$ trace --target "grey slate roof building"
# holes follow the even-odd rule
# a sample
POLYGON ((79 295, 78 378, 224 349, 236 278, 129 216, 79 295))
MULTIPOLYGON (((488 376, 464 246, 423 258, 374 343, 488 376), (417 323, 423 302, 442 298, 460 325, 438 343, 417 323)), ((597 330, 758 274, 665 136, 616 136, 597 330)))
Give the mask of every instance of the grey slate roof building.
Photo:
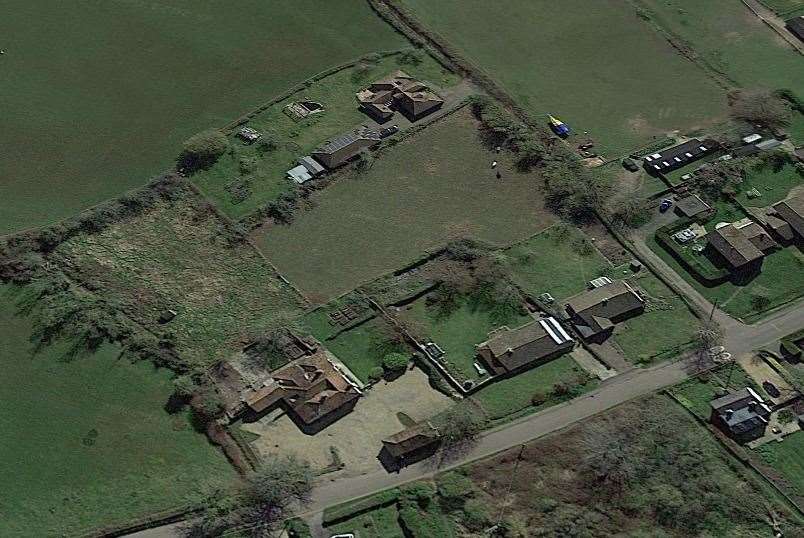
POLYGON ((388 437, 382 440, 383 448, 395 459, 401 462, 417 454, 421 451, 431 447, 436 446, 441 443, 441 437, 437 429, 429 421, 417 424, 388 437))
POLYGON ((731 437, 740 442, 746 442, 762 436, 766 429, 771 410, 761 397, 750 387, 747 387, 711 401, 711 421, 731 437))
POLYGON ((698 160, 716 151, 720 148, 720 144, 716 141, 711 139, 706 139, 703 141, 696 139, 692 139, 688 141, 645 157, 643 166, 648 173, 655 175, 662 173, 667 173, 682 167, 698 160))
POLYGON ((804 41, 804 16, 797 16, 786 21, 785 25, 788 30, 801 40, 804 41))
POLYGON ((555 318, 550 317, 533 321, 515 329, 504 327, 491 335, 490 339, 476 346, 478 354, 495 375, 509 374, 556 357, 571 350, 574 345, 574 341, 555 318))
POLYGON ((612 332, 615 324, 644 311, 644 301, 626 280, 618 280, 608 284, 583 292, 569 299, 565 306, 566 311, 576 329, 584 339, 601 340, 609 336, 612 332))
POLYGON ((387 77, 373 83, 355 94, 361 108, 379 121, 384 122, 391 118, 397 108, 412 121, 421 118, 443 105, 444 101, 424 84, 403 71, 396 71, 387 77))
POLYGON ((711 207, 696 194, 692 194, 678 200, 675 206, 677 214, 678 213, 689 218, 693 218, 706 213, 711 210, 711 207))
POLYGON ((758 268, 765 255, 763 251, 770 250, 778 245, 763 227, 749 219, 744 220, 718 227, 706 236, 708 245, 724 259, 732 269, 742 271, 758 268))
POLYGON ((774 211, 778 217, 787 222, 797 237, 799 241, 804 240, 804 189, 795 195, 787 198, 772 206, 774 211))
POLYGON ((345 163, 359 154, 361 150, 372 147, 380 143, 381 137, 377 131, 366 126, 361 126, 353 131, 346 133, 326 142, 317 148, 312 153, 312 157, 328 169, 333 169, 345 163))

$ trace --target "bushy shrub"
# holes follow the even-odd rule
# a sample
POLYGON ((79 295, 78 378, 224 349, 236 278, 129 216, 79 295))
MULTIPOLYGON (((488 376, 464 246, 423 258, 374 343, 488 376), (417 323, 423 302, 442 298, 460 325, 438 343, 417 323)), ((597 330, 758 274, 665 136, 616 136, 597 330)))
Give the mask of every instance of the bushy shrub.
POLYGON ((388 374, 393 375, 399 375, 405 372, 409 363, 409 359, 407 356, 400 353, 393 352, 388 354, 383 358, 382 365, 383 370, 388 374))
POLYGON ((384 372, 383 367, 377 366, 371 369, 368 376, 369 377, 369 381, 373 382, 377 382, 383 378, 384 372))
POLYGON ((400 502, 405 503, 405 502, 414 503, 421 508, 427 508, 436 493, 436 488, 431 482, 423 480, 407 484, 400 487, 400 502))
POLYGON ((423 54, 419 49, 415 49, 405 51, 398 56, 398 63, 405 65, 419 65, 423 60, 423 54))
POLYGON ((464 506, 461 521, 467 529, 474 531, 480 531, 487 527, 491 520, 491 515, 488 510, 486 503, 479 499, 468 499, 464 506))
POLYGON ((207 168, 214 164, 218 159, 222 155, 229 149, 229 142, 225 135, 220 131, 216 129, 210 129, 197 134, 185 141, 180 159, 180 163, 191 172, 207 168))
POLYGON ((447 510, 451 511, 461 509, 468 498, 475 494, 474 484, 471 479, 457 471, 452 471, 442 475, 437 478, 437 488, 441 504, 447 510))

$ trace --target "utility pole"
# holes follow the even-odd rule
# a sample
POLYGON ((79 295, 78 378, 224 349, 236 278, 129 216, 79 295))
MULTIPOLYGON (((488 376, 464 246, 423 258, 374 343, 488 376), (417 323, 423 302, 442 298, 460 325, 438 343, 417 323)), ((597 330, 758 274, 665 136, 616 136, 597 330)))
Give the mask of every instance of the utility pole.
POLYGON ((710 313, 709 320, 711 322, 713 318, 718 301, 716 298, 712 305, 712 308, 710 313))
POLYGON ((513 485, 513 482, 516 477, 517 471, 522 458, 523 453, 526 446, 525 444, 522 444, 516 459, 511 475, 511 479, 508 486, 506 494, 502 499, 502 505, 498 519, 495 527, 498 527, 502 522, 505 510, 505 504, 506 500, 509 496, 513 485))

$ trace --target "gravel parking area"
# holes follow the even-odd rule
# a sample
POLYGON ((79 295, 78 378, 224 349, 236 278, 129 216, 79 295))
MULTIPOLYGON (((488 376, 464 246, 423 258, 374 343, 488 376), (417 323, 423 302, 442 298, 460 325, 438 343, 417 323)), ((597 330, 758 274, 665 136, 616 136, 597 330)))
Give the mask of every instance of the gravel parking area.
POLYGON ((314 467, 321 469, 333 463, 331 447, 335 447, 345 466, 339 473, 346 475, 358 475, 382 468, 376 456, 380 453, 382 439, 404 428, 398 414, 403 413, 415 421, 425 420, 450 406, 453 400, 429 387, 426 375, 418 369, 413 369, 392 382, 383 382, 366 391, 352 412, 312 437, 302 433, 287 415, 276 413, 267 415, 257 422, 243 425, 243 429, 261 436, 251 444, 260 455, 293 453, 311 462, 314 467))

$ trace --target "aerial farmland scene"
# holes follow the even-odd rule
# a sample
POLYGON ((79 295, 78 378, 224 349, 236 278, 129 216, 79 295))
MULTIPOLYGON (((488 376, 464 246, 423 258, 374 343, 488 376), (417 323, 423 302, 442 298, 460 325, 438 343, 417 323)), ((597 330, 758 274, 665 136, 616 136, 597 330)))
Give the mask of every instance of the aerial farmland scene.
POLYGON ((0 9, 0 538, 215 538, 804 538, 804 0, 72 0, 2 0, 0 9))

